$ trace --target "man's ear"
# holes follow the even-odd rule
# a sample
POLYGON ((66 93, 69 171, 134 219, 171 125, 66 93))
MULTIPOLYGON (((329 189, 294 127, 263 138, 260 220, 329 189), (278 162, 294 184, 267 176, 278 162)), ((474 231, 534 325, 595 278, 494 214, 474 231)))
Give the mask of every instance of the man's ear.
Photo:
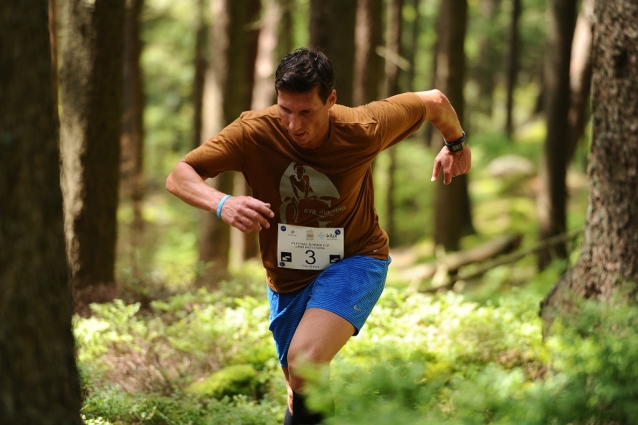
POLYGON ((328 106, 331 107, 336 103, 337 99, 337 94, 335 89, 333 89, 328 98, 326 103, 327 103, 328 106))

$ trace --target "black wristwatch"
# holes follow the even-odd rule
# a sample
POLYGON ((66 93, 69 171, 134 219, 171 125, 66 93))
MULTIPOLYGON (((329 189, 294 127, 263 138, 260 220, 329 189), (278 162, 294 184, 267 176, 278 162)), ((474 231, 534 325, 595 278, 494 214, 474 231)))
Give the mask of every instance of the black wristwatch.
POLYGON ((464 149, 467 146, 466 135, 464 131, 462 131, 463 135, 461 138, 454 141, 448 142, 448 141, 444 139, 444 141, 445 145, 450 152, 454 153, 464 149))

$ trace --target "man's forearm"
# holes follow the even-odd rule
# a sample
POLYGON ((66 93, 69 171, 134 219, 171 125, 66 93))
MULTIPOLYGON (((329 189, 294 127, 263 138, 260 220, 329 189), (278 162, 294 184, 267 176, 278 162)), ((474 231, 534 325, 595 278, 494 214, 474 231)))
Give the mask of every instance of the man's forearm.
POLYGON ((224 195, 223 193, 208 185, 202 177, 188 164, 182 160, 175 167, 167 179, 166 184, 166 189, 171 193, 190 205, 208 211, 215 211, 219 202, 224 195))
POLYGON ((443 135, 447 141, 453 141, 459 139, 463 136, 462 128, 457 115, 453 107, 445 95, 439 91, 439 89, 415 93, 422 99, 426 107, 426 120, 429 120, 443 135))

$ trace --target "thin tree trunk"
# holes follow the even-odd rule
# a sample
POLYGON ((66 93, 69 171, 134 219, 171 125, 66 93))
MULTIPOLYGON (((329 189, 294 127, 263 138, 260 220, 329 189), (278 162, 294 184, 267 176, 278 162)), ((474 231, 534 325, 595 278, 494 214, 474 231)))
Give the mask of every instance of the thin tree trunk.
MULTIPOLYGON (((48 18, 51 53, 51 59, 53 74, 53 97, 56 116, 59 116, 58 109, 59 95, 58 97, 59 88, 58 65, 58 48, 57 25, 57 9, 56 0, 48 0, 48 18)), ((56 122, 59 127, 59 118, 56 122)))
MULTIPOLYGON (((566 180, 567 156, 569 141, 569 128, 568 115, 570 100, 569 70, 570 66, 570 55, 576 15, 576 0, 552 0, 548 15, 549 26, 548 31, 547 57, 545 61, 544 79, 545 83, 545 110, 547 126, 547 134, 544 146, 543 163, 541 169, 541 188, 538 195, 539 239, 541 240, 566 232, 566 180)), ((565 244, 555 246, 550 250, 541 251, 538 256, 538 268, 543 269, 555 258, 566 258, 567 250, 565 244)))
MULTIPOLYGON (((406 19, 403 19, 404 23, 403 27, 404 39, 402 51, 408 65, 408 69, 403 70, 400 74, 399 87, 401 92, 411 91, 415 91, 414 85, 416 74, 417 53, 419 52, 418 38, 422 30, 419 24, 420 18, 419 10, 421 4, 421 0, 409 0, 408 5, 414 10, 414 19, 408 22, 406 19)), ((424 90, 421 84, 416 90, 424 90)))
POLYGON ((569 316, 575 314, 570 297, 591 298, 613 302, 615 295, 620 295, 620 301, 627 300, 636 304, 638 273, 638 177, 638 76, 635 65, 638 61, 638 4, 632 0, 620 0, 615 2, 596 2, 594 8, 595 18, 592 57, 592 134, 592 142, 588 172, 590 190, 583 242, 578 262, 556 285, 543 302, 541 311, 547 330, 555 316, 569 316))
POLYGON ((90 3, 77 0, 70 0, 67 6, 66 37, 63 67, 61 75, 61 93, 63 110, 61 122, 61 142, 63 165, 63 187, 65 198, 65 224, 72 285, 79 304, 110 299, 115 289, 115 253, 117 229, 116 216, 118 201, 122 96, 124 29, 124 0, 96 0, 90 3))
POLYGON ((310 35, 310 45, 323 50, 330 59, 335 70, 335 87, 338 98, 338 103, 347 106, 353 106, 354 60, 355 44, 354 39, 356 12, 357 6, 356 1, 330 0, 311 0, 310 35))
MULTIPOLYGON (((276 102, 276 95, 274 86, 275 60, 275 53, 278 42, 277 33, 282 14, 282 10, 278 0, 266 0, 264 6, 261 28, 259 35, 255 71, 254 84, 251 109, 256 110, 268 107, 276 102)), ((254 232, 245 234, 236 229, 231 230, 236 233, 234 239, 239 242, 234 250, 239 253, 239 264, 248 259, 257 257, 259 253, 258 234, 254 232)), ((235 182, 235 192, 251 195, 251 190, 243 176, 239 175, 235 182)))
POLYGON ((124 71, 122 129, 121 139, 120 188, 122 196, 132 202, 133 212, 133 220, 129 228, 130 244, 129 248, 130 252, 129 259, 133 278, 139 278, 139 250, 142 243, 143 222, 142 213, 144 190, 143 160, 144 154, 144 125, 143 121, 144 99, 143 80, 140 62, 142 47, 140 36, 140 16, 145 0, 126 0, 124 71))
POLYGON ((195 149, 202 143, 202 130, 203 108, 204 88, 206 71, 208 64, 206 52, 207 48, 207 37, 209 29, 206 16, 207 4, 206 0, 197 0, 198 25, 196 32, 196 37, 194 61, 194 70, 192 99, 193 103, 193 141, 192 148, 195 149))
POLYGON ((571 162, 579 142, 583 137, 589 113, 589 100, 590 96, 592 71, 591 66, 591 54, 594 0, 584 0, 577 20, 571 54, 570 69, 571 102, 568 117, 570 128, 570 139, 567 156, 567 164, 571 162))
POLYGON ((4 0, 0 5, 0 88, 2 142, 0 148, 0 271, 0 423, 15 425, 55 425, 59 424, 80 425, 81 394, 72 329, 72 304, 66 258, 58 142, 58 120, 55 107, 52 58, 47 19, 47 2, 43 0, 4 0))
MULTIPOLYGON (((260 0, 251 0, 248 4, 231 0, 214 0, 213 5, 213 15, 216 21, 211 27, 210 37, 211 55, 215 60, 210 62, 207 72, 205 87, 203 140, 213 136, 239 116, 242 112, 251 109, 255 65, 259 30, 256 25, 260 12, 260 0)), ((199 251, 201 263, 210 265, 197 284, 212 287, 216 286, 219 280, 225 278, 228 274, 230 243, 230 227, 211 213, 204 213, 200 229, 199 251)), ((232 173, 223 173, 210 182, 219 190, 229 194, 233 193, 234 177, 232 173)))
POLYGON ((500 12, 501 0, 481 0, 479 4, 482 34, 479 35, 479 52, 478 63, 475 70, 475 76, 478 87, 478 95, 477 106, 480 111, 490 116, 492 115, 493 105, 494 91, 501 61, 500 49, 497 48, 496 43, 501 41, 495 39, 494 31, 492 29, 497 23, 498 12, 500 12))
POLYGON ((512 0, 512 7, 510 21, 508 51, 506 77, 506 121, 505 130, 507 137, 512 139, 514 127, 513 119, 514 101, 514 92, 516 85, 518 70, 519 40, 519 20, 521 13, 521 0, 512 0))
POLYGON ((355 35, 355 68, 353 86, 353 105, 358 106, 379 99, 381 83, 383 76, 383 58, 376 52, 377 48, 383 45, 382 26, 383 0, 358 0, 355 35))
POLYGON ((292 18, 293 0, 275 0, 278 4, 281 11, 281 21, 279 28, 278 44, 276 48, 276 58, 283 58, 286 54, 291 52, 293 48, 293 27, 292 18))
MULTIPOLYGON (((390 0, 389 5, 388 35, 385 65, 386 75, 386 97, 392 96, 399 93, 399 75, 400 71, 397 60, 391 59, 401 57, 402 8, 403 6, 403 0, 390 0)), ((392 244, 396 230, 396 226, 395 211, 396 207, 395 198, 395 176, 397 165, 396 146, 389 148, 388 185, 386 203, 387 207, 386 216, 386 224, 385 229, 392 244)))
MULTIPOLYGON (((464 115, 464 97, 463 92, 465 73, 465 63, 464 44, 467 22, 467 0, 448 0, 441 2, 439 21, 439 39, 437 43, 437 63, 435 88, 440 89, 449 99, 456 111, 460 122, 463 123, 464 115)), ((468 182, 467 175, 455 177, 450 185, 443 185, 443 179, 439 178, 436 184, 435 219, 435 244, 442 246, 447 251, 455 251, 459 249, 461 237, 474 232, 471 215, 468 191, 468 182)), ((433 135, 432 147, 437 151, 443 147, 443 136, 436 130, 433 135)))

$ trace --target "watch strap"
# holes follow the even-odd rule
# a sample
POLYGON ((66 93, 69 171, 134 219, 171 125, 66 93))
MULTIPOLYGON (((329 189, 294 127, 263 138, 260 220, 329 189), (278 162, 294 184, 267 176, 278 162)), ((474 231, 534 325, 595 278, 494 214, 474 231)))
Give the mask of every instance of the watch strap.
POLYGON ((448 142, 448 141, 444 139, 445 146, 447 147, 449 151, 453 153, 464 149, 468 146, 467 145, 466 135, 464 131, 462 131, 463 135, 462 137, 456 140, 448 142))

